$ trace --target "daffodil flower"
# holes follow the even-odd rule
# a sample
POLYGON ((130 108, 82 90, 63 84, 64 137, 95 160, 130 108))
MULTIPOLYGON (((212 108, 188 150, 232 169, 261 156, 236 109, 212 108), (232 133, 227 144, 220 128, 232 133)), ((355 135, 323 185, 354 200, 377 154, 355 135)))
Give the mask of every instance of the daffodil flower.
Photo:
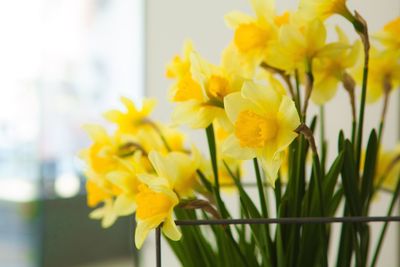
POLYGON ((235 71, 240 69, 233 69, 232 65, 226 66, 216 66, 206 61, 196 52, 192 51, 187 59, 180 60, 181 67, 175 66, 174 69, 176 74, 178 71, 185 72, 174 76, 178 77, 177 81, 171 89, 171 100, 176 103, 172 116, 172 121, 178 125, 184 124, 188 125, 192 128, 205 128, 211 124, 216 118, 223 123, 227 121, 223 106, 223 100, 225 96, 233 92, 240 90, 243 80, 235 71))
POLYGON ((137 248, 141 247, 149 231, 157 227, 162 223, 162 229, 164 234, 172 240, 176 240, 180 239, 181 235, 175 224, 172 216, 174 207, 179 203, 179 198, 190 196, 193 194, 196 181, 196 171, 199 166, 199 162, 197 158, 192 158, 187 154, 179 152, 172 152, 164 156, 155 151, 149 152, 149 158, 156 172, 156 175, 146 174, 138 174, 138 178, 142 183, 139 187, 135 200, 136 204, 136 213, 137 227, 135 233, 135 243, 137 248))
POLYGON ((174 223, 173 214, 173 209, 179 202, 178 197, 171 188, 167 179, 162 177, 156 177, 143 174, 138 176, 143 183, 140 185, 135 200, 137 206, 136 213, 136 221, 137 223, 135 233, 135 244, 138 249, 140 249, 149 232, 157 227, 162 223, 162 230, 165 235, 172 240, 180 240, 181 234, 174 223))
POLYGON ((336 27, 336 30, 338 34, 340 43, 348 45, 350 49, 343 49, 334 57, 326 57, 315 60, 313 66, 313 72, 315 80, 311 98, 315 104, 321 105, 329 101, 335 96, 339 83, 342 82, 344 73, 356 65, 358 59, 362 51, 362 46, 359 40, 351 45, 343 32, 340 28, 336 27))
POLYGON ((242 65, 249 69, 254 68, 260 64, 264 59, 269 43, 277 38, 277 30, 280 25, 285 24, 288 20, 288 14, 277 17, 275 14, 275 2, 272 0, 252 0, 251 4, 253 11, 257 16, 253 17, 238 11, 234 11, 226 15, 225 16, 225 22, 234 32, 233 44, 238 52, 238 57, 243 64, 242 65))
POLYGON ((87 203, 89 208, 95 208, 89 215, 90 218, 93 219, 101 220, 101 224, 103 228, 107 228, 111 226, 116 220, 118 216, 114 209, 114 197, 120 193, 119 189, 111 184, 103 182, 98 184, 93 179, 88 179, 86 183, 87 199, 87 203), (101 203, 103 204, 99 207, 96 207, 101 203))
POLYGON ((334 57, 343 52, 343 50, 348 48, 348 46, 339 42, 326 44, 326 30, 324 25, 320 20, 315 19, 300 27, 294 24, 288 24, 281 27, 279 33, 279 40, 273 43, 268 50, 267 55, 266 63, 279 69, 287 71, 289 73, 294 71, 295 69, 304 70, 308 72, 311 71, 312 63, 314 59, 319 58, 334 57))
POLYGON ((378 185, 387 190, 394 191, 400 174, 400 145, 397 145, 394 149, 386 151, 382 151, 379 153, 378 160, 376 167, 377 167, 374 181, 375 185, 378 185), (382 177, 384 179, 381 181, 382 177))
POLYGON ((92 141, 92 143, 90 147, 81 151, 80 156, 87 164, 88 169, 95 173, 105 173, 113 169, 118 164, 115 160, 115 156, 117 155, 118 143, 117 138, 108 135, 105 129, 98 125, 85 125, 84 128, 92 141))
POLYGON ((141 109, 138 109, 134 102, 129 99, 125 97, 121 97, 121 101, 126 109, 126 113, 118 110, 111 110, 105 113, 104 116, 107 120, 117 125, 117 132, 120 134, 134 134, 140 129, 144 127, 151 128, 151 124, 150 126, 147 119, 149 115, 153 110, 156 102, 152 99, 144 99, 141 109))
MULTIPOLYGON (((400 85, 400 63, 398 59, 395 52, 383 51, 379 51, 375 48, 372 48, 370 54, 370 63, 368 79, 367 92, 366 99, 367 103, 373 103, 380 99, 387 89, 397 89, 400 85)), ((362 70, 360 67, 356 72, 356 81, 361 84, 362 80, 362 70)))
POLYGON ((121 155, 121 152, 125 152, 123 148, 123 141, 119 135, 110 136, 103 127, 96 125, 85 125, 84 127, 93 142, 89 148, 83 149, 80 153, 80 157, 85 161, 86 165, 84 172, 87 179, 86 187, 87 191, 87 198, 88 206, 93 208, 103 202, 103 206, 97 208, 90 213, 89 217, 95 219, 101 219, 103 228, 111 226, 119 215, 122 215, 127 212, 118 212, 115 208, 121 211, 120 199, 116 204, 115 201, 124 191, 117 185, 108 179, 108 175, 122 168, 123 162, 130 160, 131 156, 121 155))
POLYGON ((375 37, 389 50, 395 51, 399 51, 400 49, 400 17, 398 17, 388 23, 387 23, 381 31, 375 34, 375 37))
POLYGON ((279 94, 273 89, 269 87, 260 86, 250 82, 246 82, 240 92, 234 93, 225 98, 225 107, 228 117, 234 126, 234 133, 229 136, 223 144, 223 153, 238 159, 251 159, 256 157, 260 159, 266 174, 268 181, 273 187, 284 155, 284 151, 297 135, 294 131, 300 124, 300 120, 294 103, 288 96, 279 94))
POLYGON ((313 19, 318 18, 323 20, 335 14, 338 14, 346 18, 351 21, 354 20, 353 16, 349 10, 346 5, 347 0, 301 0, 299 6, 299 13, 306 19, 313 19))
MULTIPOLYGON (((374 182, 374 186, 385 189, 385 190, 394 191, 400 174, 400 145, 398 144, 394 149, 386 150, 382 149, 378 152, 378 156, 376 166, 375 174, 373 184, 374 182)), ((360 170, 364 169, 365 158, 366 154, 363 150, 362 157, 360 166, 360 170)))
POLYGON ((138 188, 141 183, 137 177, 138 173, 144 173, 145 171, 139 163, 140 161, 136 160, 134 161, 122 160, 121 167, 107 174, 107 180, 120 190, 119 194, 116 195, 113 207, 115 213, 119 216, 124 216, 132 214, 136 209, 136 204, 135 199, 138 192, 138 188))
POLYGON ((103 228, 107 228, 113 225, 116 220, 117 220, 118 216, 113 207, 114 202, 113 199, 105 199, 103 202, 103 206, 100 207, 92 211, 89 215, 90 219, 102 220, 101 224, 103 228))

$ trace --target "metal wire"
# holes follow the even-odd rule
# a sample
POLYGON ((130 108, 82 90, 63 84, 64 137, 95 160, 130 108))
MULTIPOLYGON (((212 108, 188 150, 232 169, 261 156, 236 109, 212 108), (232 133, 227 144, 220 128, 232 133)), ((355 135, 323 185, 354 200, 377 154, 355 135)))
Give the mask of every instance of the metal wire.
POLYGON ((183 226, 210 225, 232 225, 255 224, 314 224, 321 223, 325 224, 338 223, 358 223, 381 222, 387 222, 391 221, 396 222, 400 222, 400 216, 393 216, 389 217, 385 216, 374 216, 370 217, 366 216, 354 216, 350 217, 297 217, 275 218, 263 218, 241 219, 227 219, 193 220, 175 220, 176 225, 183 226))

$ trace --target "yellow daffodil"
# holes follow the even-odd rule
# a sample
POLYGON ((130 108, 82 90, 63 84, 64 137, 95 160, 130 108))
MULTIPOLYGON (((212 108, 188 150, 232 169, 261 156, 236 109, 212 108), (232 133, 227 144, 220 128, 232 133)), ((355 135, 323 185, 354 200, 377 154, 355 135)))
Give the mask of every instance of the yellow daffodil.
POLYGON ((87 149, 83 149, 80 153, 82 159, 86 162, 88 169, 95 173, 103 174, 111 170, 116 167, 117 162, 115 160, 116 155, 117 157, 118 143, 117 138, 113 138, 112 136, 109 136, 104 128, 98 125, 85 125, 84 127, 90 138, 92 142, 91 146, 87 149))
MULTIPOLYGON (((368 80, 367 91, 366 101, 369 103, 377 102, 384 93, 386 89, 397 89, 400 85, 400 61, 392 52, 384 51, 378 51, 377 49, 373 48, 370 53, 370 59, 368 80)), ((355 75, 357 83, 361 84, 362 80, 362 69, 360 65, 355 75)))
POLYGON ((277 28, 288 21, 288 13, 278 17, 275 14, 275 1, 271 0, 251 0, 252 10, 256 14, 256 18, 240 12, 236 11, 230 13, 225 16, 225 21, 228 26, 229 27, 234 30, 234 34, 233 43, 238 52, 242 62, 246 62, 250 66, 258 66, 264 58, 265 53, 268 48, 269 43, 277 38, 277 28))
POLYGON ((121 134, 135 134, 140 128, 147 127, 152 127, 148 123, 148 117, 154 108, 155 104, 155 100, 151 99, 144 99, 141 109, 138 109, 134 102, 129 99, 125 97, 121 97, 121 101, 126 109, 126 113, 118 110, 111 110, 105 113, 104 117, 109 121, 116 124, 118 128, 117 131, 121 134))
POLYGON ((88 133, 92 141, 92 143, 90 147, 81 151, 80 156, 85 161, 86 165, 84 173, 87 178, 87 199, 89 207, 96 207, 99 203, 103 203, 103 206, 93 210, 89 216, 95 219, 102 219, 102 227, 108 227, 113 224, 119 214, 115 209, 115 205, 114 200, 123 193, 122 189, 106 178, 109 174, 121 168, 124 161, 128 160, 137 152, 142 152, 134 147, 127 150, 127 144, 119 135, 109 136, 103 127, 96 125, 86 125, 85 129, 88 133))
POLYGON ((117 146, 115 140, 107 134, 107 133, 103 127, 96 125, 86 125, 85 128, 93 142, 91 146, 87 149, 82 150, 80 153, 81 158, 85 161, 86 165, 84 172, 88 180, 86 184, 88 207, 96 207, 99 203, 103 203, 103 206, 96 209, 90 213, 89 217, 95 219, 102 219, 102 227, 110 227, 115 221, 117 217, 112 208, 113 204, 113 197, 120 191, 105 179, 105 175, 118 165, 115 159, 117 152, 117 146))
POLYGON ((117 220, 118 216, 113 207, 114 203, 113 199, 105 199, 102 206, 92 211, 89 215, 90 219, 102 220, 101 224, 103 228, 107 228, 113 225, 116 220, 117 220))
POLYGON ((164 154, 171 151, 181 151, 185 150, 184 146, 184 142, 185 138, 184 134, 176 128, 166 126, 161 124, 157 124, 157 131, 149 131, 143 130, 138 132, 137 136, 146 151, 156 150, 157 151, 164 154))
POLYGON ((378 185, 387 190, 394 191, 399 178, 400 172, 400 144, 395 149, 387 151, 382 151, 379 153, 378 162, 376 168, 375 178, 374 181, 375 185, 378 185))
POLYGON ((317 58, 334 57, 348 47, 341 43, 334 43, 326 44, 326 28, 320 20, 316 19, 309 22, 302 26, 301 28, 294 24, 288 24, 281 27, 279 33, 279 40, 273 43, 267 53, 267 58, 266 63, 276 68, 290 72, 297 69, 309 71, 313 60, 317 58))
POLYGON ((87 201, 87 205, 92 208, 97 206, 100 203, 108 199, 110 199, 114 196, 110 193, 103 189, 99 186, 93 181, 89 179, 86 182, 87 201))
POLYGON ((323 20, 335 14, 338 14, 342 16, 351 21, 353 20, 353 16, 349 10, 346 5, 347 0, 301 0, 299 6, 299 13, 306 19, 311 19, 318 18, 323 20))
POLYGON ((377 38, 387 49, 395 51, 399 51, 400 49, 400 17, 397 17, 397 18, 393 20, 386 24, 382 30, 375 35, 377 38))
POLYGON ((157 152, 153 151, 149 154, 149 158, 156 172, 159 176, 164 177, 168 179, 170 184, 174 191, 178 194, 180 198, 192 197, 197 183, 196 172, 199 166, 200 162, 200 157, 199 152, 194 147, 192 150, 192 156, 182 152, 171 152, 165 155, 163 155, 157 152))
POLYGON ((135 244, 138 249, 140 249, 149 232, 163 223, 162 228, 163 233, 169 238, 173 240, 180 240, 181 234, 175 224, 173 217, 173 209, 179 202, 178 197, 171 188, 169 182, 166 178, 147 175, 143 174, 138 176, 143 183, 144 184, 139 185, 137 194, 135 200, 137 208, 136 209, 136 221, 137 223, 135 233, 135 244))
POLYGON ((189 59, 180 60, 186 67, 180 68, 176 67, 173 69, 183 71, 183 74, 177 75, 178 79, 176 84, 171 88, 171 100, 176 103, 172 116, 173 122, 177 124, 186 124, 193 128, 205 128, 209 125, 216 119, 223 121, 227 121, 223 107, 223 100, 226 95, 239 90, 243 81, 235 72, 231 66, 216 66, 209 63, 202 59, 198 53, 192 52, 189 59), (191 68, 187 70, 187 63, 191 68))
POLYGON ((315 80, 311 98, 314 103, 321 105, 329 101, 335 96, 339 83, 342 82, 344 73, 356 64, 362 49, 361 42, 357 41, 350 45, 347 38, 340 28, 336 27, 337 32, 339 36, 339 40, 341 43, 349 45, 349 49, 343 49, 334 57, 326 57, 315 60, 313 67, 313 72, 315 80))
POLYGON ((143 184, 139 186, 139 191, 136 196, 136 213, 137 225, 135 237, 136 246, 140 248, 148 233, 152 229, 163 223, 162 229, 165 235, 173 240, 178 240, 181 235, 176 226, 172 217, 173 209, 179 202, 179 198, 190 196, 193 194, 196 181, 196 171, 199 166, 199 160, 197 159, 196 152, 194 152, 194 159, 185 153, 177 152, 172 152, 164 156, 157 152, 153 151, 149 153, 149 158, 156 172, 156 175, 144 174, 138 174, 139 179, 143 184))
POLYGON ((300 120, 294 103, 289 97, 278 93, 270 87, 259 86, 250 82, 246 82, 240 92, 229 95, 225 100, 225 107, 228 117, 234 126, 234 133, 227 138, 223 145, 223 153, 232 157, 239 159, 251 159, 256 157, 260 159, 267 176, 268 181, 273 187, 278 173, 285 150, 297 135, 294 131, 300 124, 300 120))
POLYGON ((140 182, 136 175, 139 173, 144 173, 144 169, 135 161, 128 161, 124 160, 126 161, 122 161, 121 167, 117 170, 115 170, 107 174, 107 179, 116 187, 120 190, 120 193, 116 196, 113 208, 115 212, 118 216, 123 216, 132 214, 136 208, 136 204, 135 200, 140 182))
POLYGON ((278 94, 285 95, 287 94, 285 87, 283 85, 280 80, 276 78, 274 74, 270 72, 263 69, 261 69, 262 71, 258 73, 257 72, 256 78, 258 83, 265 82, 265 85, 268 85, 278 93, 278 94))

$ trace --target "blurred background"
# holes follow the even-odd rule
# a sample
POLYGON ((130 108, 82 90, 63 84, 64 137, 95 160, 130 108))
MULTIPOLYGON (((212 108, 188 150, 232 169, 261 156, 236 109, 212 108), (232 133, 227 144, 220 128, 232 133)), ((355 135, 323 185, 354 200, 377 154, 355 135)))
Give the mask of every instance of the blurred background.
POLYGON ((0 266, 8 267, 75 266, 97 261, 104 262, 113 258, 128 257, 131 267, 133 251, 131 243, 132 224, 128 218, 118 222, 111 230, 103 231, 98 221, 89 221, 84 192, 84 179, 81 174, 82 167, 76 156, 79 150, 88 145, 89 141, 81 126, 89 122, 100 122, 101 113, 118 103, 119 96, 123 95, 139 101, 144 93, 144 0, 14 0, 0 2, 0 203, 0 266))
MULTIPOLYGON (((0 206, 0 267, 133 266, 138 259, 132 244, 133 223, 131 218, 119 219, 114 226, 106 230, 102 229, 98 221, 89 220, 85 201, 84 182, 81 163, 76 156, 78 151, 90 143, 81 126, 86 123, 105 123, 101 118, 101 112, 118 106, 119 96, 124 95, 139 103, 144 96, 156 97, 159 103, 154 115, 157 120, 168 122, 172 107, 166 97, 170 82, 165 77, 165 66, 175 54, 180 53, 185 39, 190 38, 203 56, 215 63, 219 63, 220 51, 231 41, 232 33, 224 24, 223 15, 232 10, 251 11, 247 0, 167 0, 6 0, 0 2, 0 206)), ((400 4, 399 0, 365 1, 349 0, 349 7, 360 11, 368 21, 371 33, 377 31, 388 21, 400 15, 400 4)), ((344 92, 326 106, 326 113, 330 122, 327 126, 328 139, 335 140, 338 130, 350 124, 350 112, 344 92)), ((399 230, 394 223, 389 230, 379 266, 399 266, 399 230)), ((384 145, 389 148, 398 142, 399 130, 399 92, 391 100, 384 145)), ((155 253, 153 241, 150 237, 141 252, 142 266, 155 266, 155 253)), ((376 126, 381 105, 368 106, 366 129, 376 126)), ((374 204, 373 215, 384 215, 389 197, 383 194, 374 204)), ((178 266, 166 244, 163 244, 163 266, 178 266)), ((298 1, 292 0, 278 1, 278 10, 294 9, 298 1)), ((332 18, 327 24, 347 25, 341 18, 332 18)), ((373 224, 373 233, 379 232, 380 224, 373 224)), ((196 132, 191 139, 197 142, 199 138, 196 132)))

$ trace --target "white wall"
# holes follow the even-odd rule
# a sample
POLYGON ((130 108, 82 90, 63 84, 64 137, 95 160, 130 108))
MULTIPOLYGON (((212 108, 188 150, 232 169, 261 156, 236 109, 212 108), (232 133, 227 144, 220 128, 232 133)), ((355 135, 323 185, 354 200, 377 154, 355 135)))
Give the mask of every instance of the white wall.
MULTIPOLYGON (((147 0, 147 6, 146 30, 147 36, 146 69, 147 73, 146 84, 146 95, 157 98, 159 102, 155 117, 166 122, 169 121, 172 105, 167 101, 167 92, 171 83, 165 77, 165 67, 174 55, 181 52, 184 39, 190 38, 203 56, 213 62, 218 63, 221 50, 229 43, 232 37, 232 33, 224 24, 223 15, 232 10, 239 10, 250 13, 250 6, 246 0, 170 0, 166 1, 158 0, 147 0)), ((366 1, 349 1, 349 6, 353 9, 357 9, 368 20, 371 33, 382 27, 385 22, 399 15, 400 11, 400 2, 396 0, 370 0, 366 1)), ((346 95, 342 92, 336 99, 327 105, 326 112, 328 123, 327 127, 328 139, 333 141, 331 150, 336 149, 336 142, 337 132, 342 128, 349 128, 350 122, 350 111, 346 95)), ((399 120, 398 115, 398 97, 392 97, 386 129, 384 145, 388 148, 392 147, 398 139, 399 120)), ((397 266, 395 262, 399 249, 396 238, 400 235, 395 227, 391 227, 387 235, 385 246, 382 250, 380 266, 397 266)), ((366 130, 378 124, 378 116, 381 108, 380 104, 373 106, 368 106, 366 117, 366 130)), ((145 266, 154 266, 155 253, 153 240, 148 241, 145 248, 145 266)), ((373 214, 384 215, 389 197, 382 195, 378 202, 374 205, 373 214)), ((172 256, 167 252, 167 246, 164 242, 163 249, 163 260, 164 266, 177 266, 172 256)), ((289 7, 295 8, 297 1, 288 0, 279 2, 278 9, 283 10, 289 7)), ((201 136, 202 132, 197 132, 192 139, 204 141, 201 136)), ((373 230, 374 234, 381 229, 379 224, 373 224, 373 230)), ((342 19, 334 19, 329 22, 336 22, 344 23, 342 19)), ((374 239, 371 244, 374 248, 374 239)))

